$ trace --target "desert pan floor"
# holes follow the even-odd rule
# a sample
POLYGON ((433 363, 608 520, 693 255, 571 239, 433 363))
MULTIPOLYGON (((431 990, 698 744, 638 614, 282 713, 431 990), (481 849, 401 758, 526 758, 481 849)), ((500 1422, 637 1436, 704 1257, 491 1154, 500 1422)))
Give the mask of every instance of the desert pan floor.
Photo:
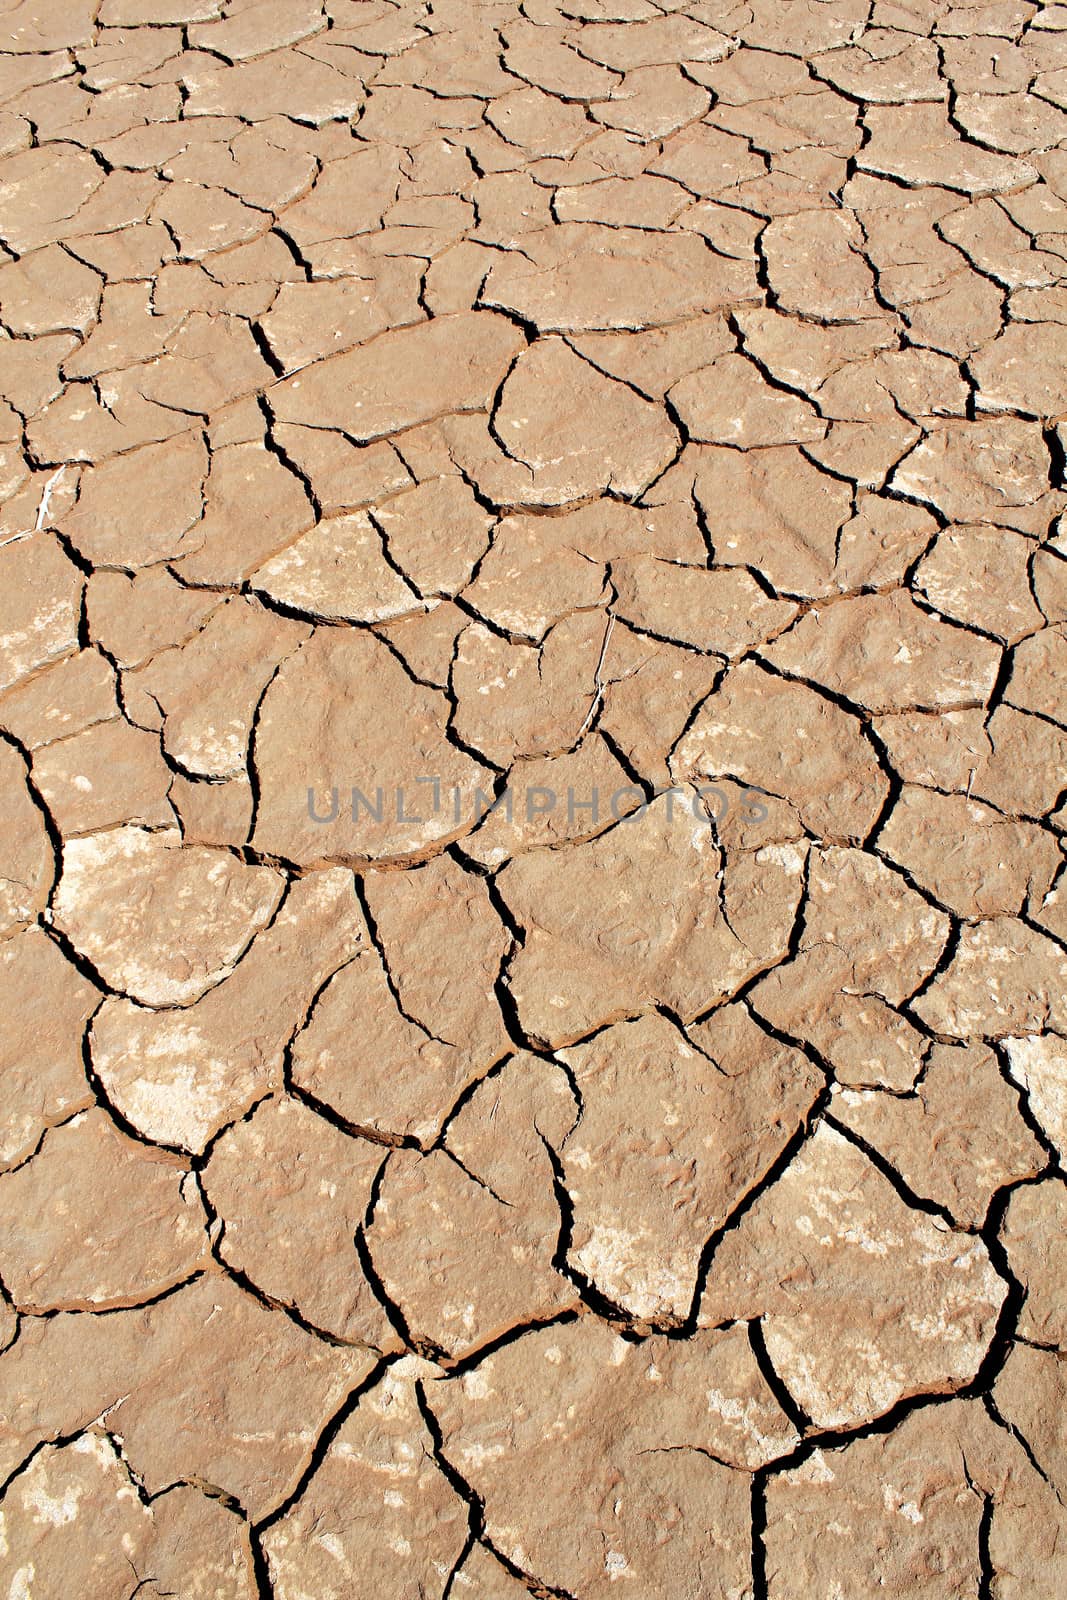
POLYGON ((933 0, 1 0, 0 75, 0 1600, 1058 1600, 1067 1583, 1067 3, 933 0))

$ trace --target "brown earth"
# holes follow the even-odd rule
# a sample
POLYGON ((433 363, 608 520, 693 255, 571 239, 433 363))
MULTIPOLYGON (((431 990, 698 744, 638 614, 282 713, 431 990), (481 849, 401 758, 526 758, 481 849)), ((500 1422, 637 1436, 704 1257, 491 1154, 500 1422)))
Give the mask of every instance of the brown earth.
POLYGON ((1067 1592, 1067 477, 1067 4, 995 0, 3 0, 0 35, 0 1590, 10 1600, 520 1600, 524 1594, 579 1600, 1048 1600, 1067 1592))

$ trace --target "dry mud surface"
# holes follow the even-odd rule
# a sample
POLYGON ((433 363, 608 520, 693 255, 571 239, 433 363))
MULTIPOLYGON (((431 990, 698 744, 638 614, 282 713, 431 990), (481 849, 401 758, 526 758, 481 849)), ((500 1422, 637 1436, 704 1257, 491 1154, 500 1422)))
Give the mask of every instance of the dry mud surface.
POLYGON ((0 1024, 0 1598, 221 1600, 602 1600, 1050 1600, 1067 1592, 1067 889, 1064 885, 1067 623, 1067 5, 1014 0, 521 0, 257 0, 5 0, 0 15, 0 1024))

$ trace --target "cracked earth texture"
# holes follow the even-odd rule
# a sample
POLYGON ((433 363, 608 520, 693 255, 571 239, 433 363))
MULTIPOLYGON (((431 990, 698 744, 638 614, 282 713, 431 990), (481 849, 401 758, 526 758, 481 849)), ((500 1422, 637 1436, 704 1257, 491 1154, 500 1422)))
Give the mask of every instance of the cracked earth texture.
POLYGON ((4 0, 0 8, 0 1064, 0 1600, 520 1600, 523 1595, 650 1600, 1050 1600, 1067 1593, 1067 699, 1067 4, 952 0, 4 0))

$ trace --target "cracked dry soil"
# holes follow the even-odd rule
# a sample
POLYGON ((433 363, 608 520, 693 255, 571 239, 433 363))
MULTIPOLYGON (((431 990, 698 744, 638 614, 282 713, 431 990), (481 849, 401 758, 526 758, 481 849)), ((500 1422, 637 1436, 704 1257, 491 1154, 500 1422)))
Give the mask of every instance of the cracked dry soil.
POLYGON ((1067 817, 1067 4, 938 0, 5 0, 0 17, 0 1014, 0 1600, 522 1600, 523 1595, 650 1600, 1053 1600, 1067 1592, 1067 894, 1062 843, 1067 817))

